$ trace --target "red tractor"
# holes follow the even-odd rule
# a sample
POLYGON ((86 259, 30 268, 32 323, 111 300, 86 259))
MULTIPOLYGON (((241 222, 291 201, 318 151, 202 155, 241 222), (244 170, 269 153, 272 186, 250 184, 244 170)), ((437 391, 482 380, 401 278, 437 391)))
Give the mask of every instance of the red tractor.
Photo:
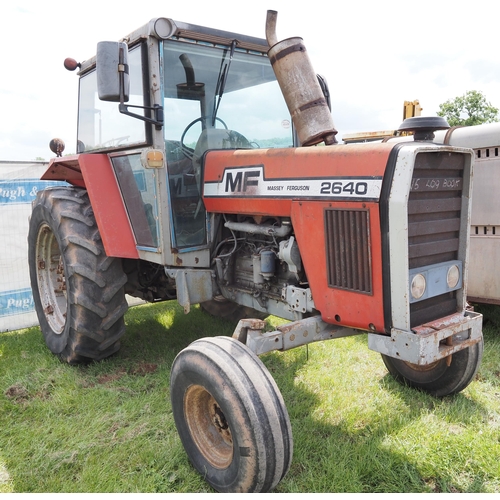
POLYGON ((473 380, 482 356, 482 316, 466 309, 472 150, 431 143, 433 130, 448 126, 443 119, 424 119, 413 122, 414 134, 406 143, 337 145, 329 105, 329 91, 324 79, 314 74, 301 38, 277 41, 275 34, 276 12, 268 11, 266 40, 158 18, 118 42, 99 42, 96 56, 82 63, 66 60, 67 69, 80 69, 77 155, 61 156, 62 142, 53 140, 54 157, 42 179, 66 181, 69 185, 40 191, 33 206, 28 239, 31 283, 40 326, 49 349, 69 364, 103 359, 117 352, 125 329, 126 294, 151 302, 176 299, 187 313, 195 303, 211 314, 231 319, 236 327, 233 337, 200 338, 178 354, 171 371, 171 397, 175 422, 191 463, 217 491, 270 492, 288 471, 292 458, 293 442, 289 417, 280 392, 258 354, 355 334, 368 334, 368 347, 380 353, 390 373, 400 381, 440 397, 460 392, 473 380), (281 316, 285 323, 270 333, 262 320, 269 315, 281 316))

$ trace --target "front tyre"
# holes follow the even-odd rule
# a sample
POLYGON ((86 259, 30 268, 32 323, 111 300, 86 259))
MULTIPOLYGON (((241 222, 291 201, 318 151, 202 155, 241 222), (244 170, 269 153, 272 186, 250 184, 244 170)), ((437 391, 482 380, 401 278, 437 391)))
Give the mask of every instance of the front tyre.
POLYGON ((467 387, 475 376, 480 365, 483 353, 483 339, 480 342, 454 353, 451 357, 451 363, 448 367, 446 357, 428 365, 416 365, 381 354, 383 361, 388 370, 396 380, 411 387, 420 389, 436 397, 442 397, 458 393, 467 387))
POLYGON ((290 467, 293 449, 291 427, 287 411, 281 395, 273 379, 259 358, 243 344, 231 337, 217 337, 197 340, 178 354, 172 366, 170 387, 174 419, 182 442, 191 462, 213 488, 220 492, 266 492, 272 490, 284 476, 290 467))
POLYGON ((33 206, 28 233, 28 253, 30 278, 36 313, 48 348, 62 360, 72 364, 104 359, 117 351, 120 346, 120 339, 125 330, 124 317, 127 307, 124 291, 126 276, 122 269, 121 260, 107 257, 101 240, 87 193, 84 189, 69 187, 55 187, 39 192, 33 206))

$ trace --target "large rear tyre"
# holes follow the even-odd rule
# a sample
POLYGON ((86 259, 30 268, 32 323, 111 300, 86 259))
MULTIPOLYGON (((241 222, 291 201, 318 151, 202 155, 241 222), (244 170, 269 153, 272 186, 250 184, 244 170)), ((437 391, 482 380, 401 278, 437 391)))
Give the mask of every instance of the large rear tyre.
POLYGON ((388 370, 396 380, 411 387, 420 389, 436 397, 442 397, 458 393, 467 387, 475 376, 480 365, 483 353, 483 340, 453 354, 451 358, 451 363, 449 367, 445 358, 431 364, 422 366, 409 363, 382 354, 383 361, 388 370))
POLYGON ((106 256, 87 193, 84 189, 68 187, 56 187, 39 192, 33 206, 28 233, 28 251, 30 278, 36 313, 48 348, 62 360, 72 364, 104 359, 120 349, 120 339, 125 330, 124 315, 127 309, 124 288, 127 278, 122 268, 120 259, 110 258, 106 256))
POLYGON ((267 314, 256 310, 250 307, 244 306, 228 300, 224 298, 220 298, 207 301, 200 304, 201 309, 214 317, 218 317, 237 324, 242 319, 250 318, 259 319, 264 319, 269 315, 267 314))
POLYGON ((286 474, 290 466, 293 450, 292 432, 288 414, 280 392, 270 374, 258 357, 243 344, 231 337, 216 337, 197 340, 178 354, 172 366, 170 387, 174 419, 182 442, 191 462, 213 488, 220 492, 266 492, 272 490, 286 474))

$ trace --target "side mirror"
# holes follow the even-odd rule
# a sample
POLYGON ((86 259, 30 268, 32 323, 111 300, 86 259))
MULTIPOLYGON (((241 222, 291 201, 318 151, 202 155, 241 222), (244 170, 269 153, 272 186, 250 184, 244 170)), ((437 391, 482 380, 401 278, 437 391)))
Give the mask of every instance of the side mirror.
POLYGON ((126 43, 120 42, 99 42, 97 45, 96 64, 98 96, 100 100, 115 102, 126 102, 129 100, 130 86, 128 60, 128 48, 126 43))
POLYGON ((329 88, 328 83, 325 77, 319 74, 316 74, 317 78, 321 88, 323 94, 326 100, 328 107, 331 113, 331 101, 329 88))

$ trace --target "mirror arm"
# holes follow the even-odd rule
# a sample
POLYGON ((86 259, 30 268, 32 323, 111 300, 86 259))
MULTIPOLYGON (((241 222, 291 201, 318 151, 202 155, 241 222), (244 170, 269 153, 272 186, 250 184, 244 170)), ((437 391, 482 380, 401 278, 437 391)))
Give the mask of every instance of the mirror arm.
POLYGON ((161 130, 164 123, 163 107, 157 104, 153 106, 142 106, 125 104, 125 83, 124 76, 129 73, 129 68, 125 61, 125 51, 123 47, 120 47, 119 56, 119 61, 118 70, 120 78, 120 95, 119 112, 126 115, 139 119, 146 122, 154 124, 157 130, 161 130), (136 108, 145 110, 154 111, 154 119, 134 113, 130 112, 128 108, 136 108))
POLYGON ((141 106, 125 104, 124 102, 120 102, 119 107, 119 112, 126 115, 139 119, 146 122, 154 124, 157 130, 161 130, 163 126, 164 122, 164 118, 163 107, 157 104, 153 106, 141 106), (130 112, 128 108, 137 108, 147 110, 154 111, 155 118, 151 118, 134 113, 130 112))

